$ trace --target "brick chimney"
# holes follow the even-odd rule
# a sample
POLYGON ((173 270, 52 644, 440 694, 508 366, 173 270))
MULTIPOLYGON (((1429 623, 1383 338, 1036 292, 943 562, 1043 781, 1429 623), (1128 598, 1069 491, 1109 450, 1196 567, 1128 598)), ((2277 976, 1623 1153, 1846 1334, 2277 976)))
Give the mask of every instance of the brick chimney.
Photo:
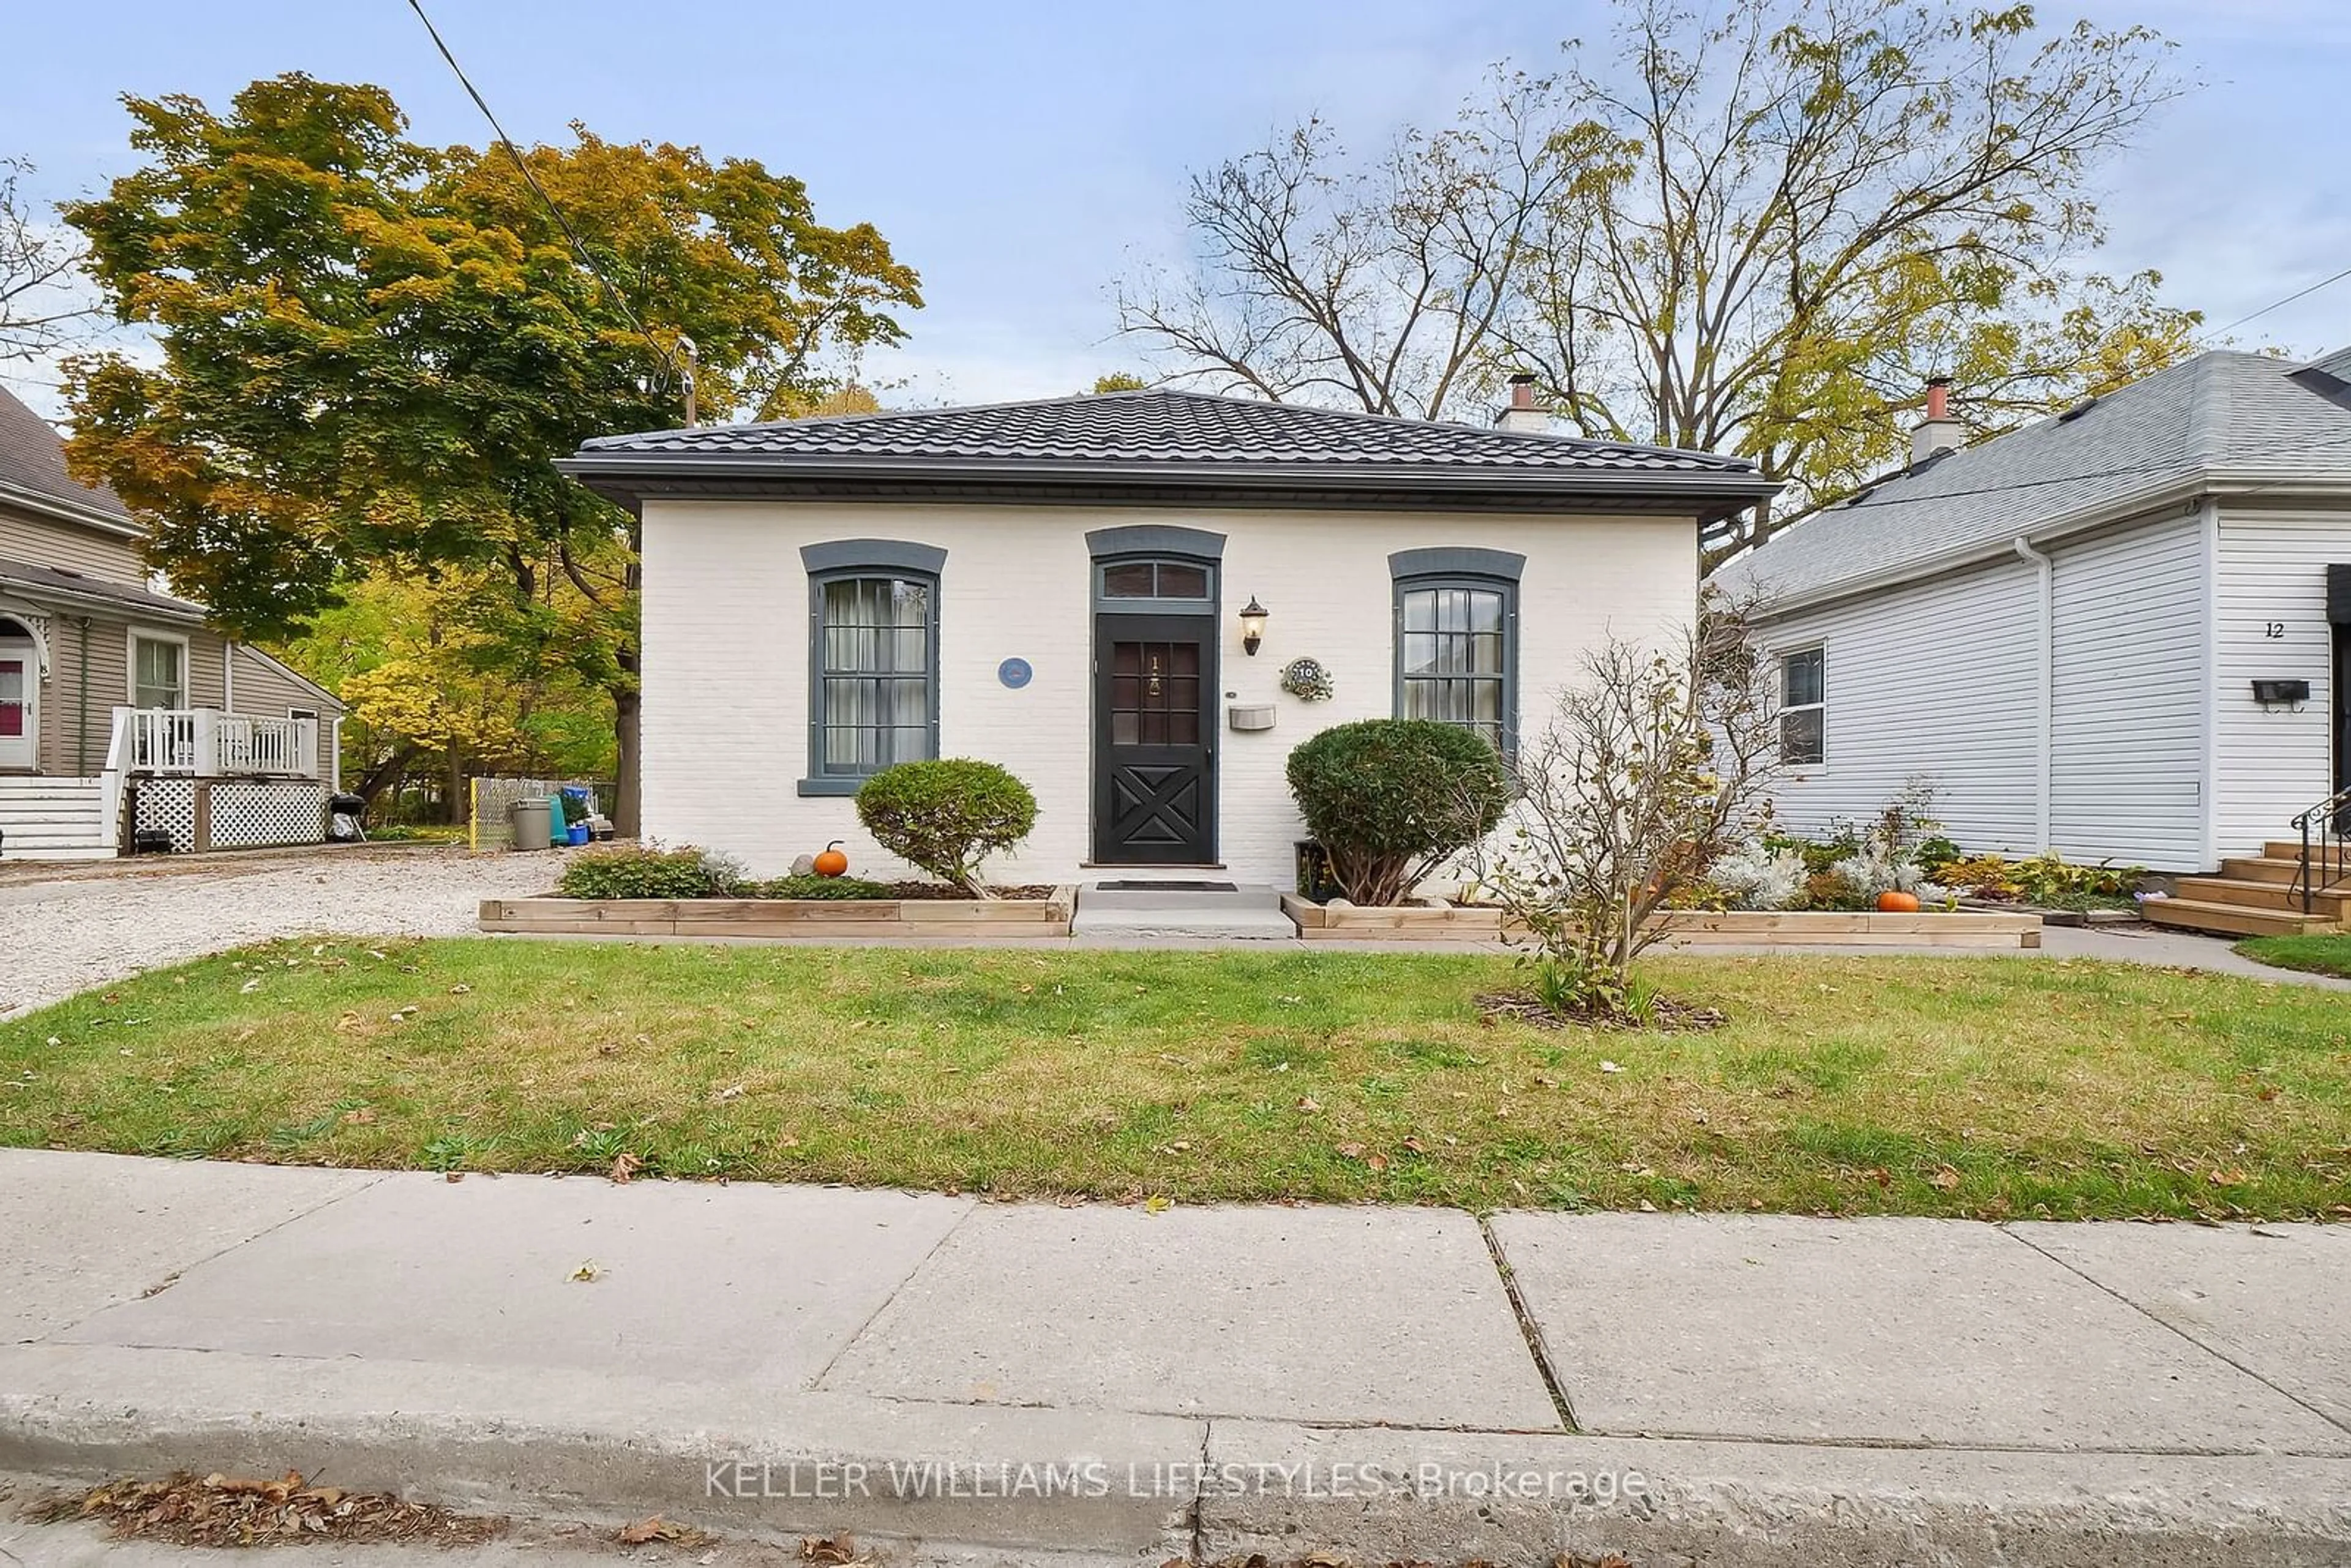
POLYGON ((1938 376, 1928 380, 1925 417, 1912 428, 1913 465, 1939 455, 1959 450, 1965 443, 1964 426, 1949 412, 1950 378, 1938 376))
POLYGON ((1551 413, 1538 404, 1535 394, 1535 375, 1520 372, 1510 377, 1510 401, 1496 415, 1492 424, 1502 429, 1548 434, 1552 424, 1551 413))

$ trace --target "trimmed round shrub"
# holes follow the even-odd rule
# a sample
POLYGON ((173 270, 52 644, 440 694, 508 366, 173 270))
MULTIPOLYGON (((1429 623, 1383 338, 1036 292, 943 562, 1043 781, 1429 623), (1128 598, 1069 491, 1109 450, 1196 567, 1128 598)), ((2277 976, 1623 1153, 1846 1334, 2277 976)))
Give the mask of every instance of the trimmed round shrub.
POLYGON ((1508 776, 1491 744, 1471 730, 1430 720, 1374 719, 1337 726, 1311 737, 1290 753, 1287 779, 1311 832, 1329 856, 1333 875, 1351 901, 1368 905, 1398 904, 1435 867, 1477 842, 1498 825, 1510 795, 1508 776))
POLYGON ((1025 784, 999 765, 976 759, 950 758, 901 763, 875 774, 860 789, 855 804, 860 821, 881 846, 935 878, 977 897, 990 896, 978 879, 978 864, 988 854, 1011 848, 1026 838, 1034 826, 1038 810, 1034 796, 1025 784))

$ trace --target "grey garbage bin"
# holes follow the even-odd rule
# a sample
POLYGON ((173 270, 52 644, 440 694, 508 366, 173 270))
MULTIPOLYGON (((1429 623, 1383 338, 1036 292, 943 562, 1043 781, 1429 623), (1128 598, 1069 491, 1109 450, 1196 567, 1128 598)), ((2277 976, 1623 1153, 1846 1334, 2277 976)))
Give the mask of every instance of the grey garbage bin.
POLYGON ((525 798, 514 801, 509 805, 510 847, 513 851, 546 850, 551 846, 550 817, 554 803, 547 798, 525 798))

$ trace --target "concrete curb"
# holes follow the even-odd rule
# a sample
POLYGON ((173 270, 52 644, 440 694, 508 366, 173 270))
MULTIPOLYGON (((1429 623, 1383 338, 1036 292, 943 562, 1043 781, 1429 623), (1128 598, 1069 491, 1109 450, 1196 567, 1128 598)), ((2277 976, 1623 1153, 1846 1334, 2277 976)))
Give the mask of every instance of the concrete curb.
POLYGON ((1895 1564, 1999 1563, 2003 1568, 2306 1568, 2351 1563, 2351 1459, 2261 1454, 2203 1456, 1911 1449, 1358 1428, 774 1393, 632 1377, 79 1345, 0 1348, 0 1469, 75 1480, 183 1469, 306 1473, 478 1511, 607 1521, 657 1512, 724 1532, 774 1539, 841 1531, 895 1543, 890 1561, 968 1563, 977 1556, 1110 1563, 1331 1551, 1357 1560, 1550 1562, 1557 1552, 1620 1553, 1640 1568, 1891 1568, 1895 1564))

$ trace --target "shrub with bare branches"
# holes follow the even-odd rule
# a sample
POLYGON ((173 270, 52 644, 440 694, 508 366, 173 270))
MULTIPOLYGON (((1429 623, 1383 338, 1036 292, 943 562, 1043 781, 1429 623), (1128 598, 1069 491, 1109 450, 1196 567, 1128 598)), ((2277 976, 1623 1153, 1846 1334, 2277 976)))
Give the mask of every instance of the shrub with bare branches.
POLYGON ((1777 762, 1778 737, 1768 673, 1747 640, 1743 617, 1719 599, 1708 599, 1695 627, 1664 651, 1614 637, 1587 655, 1583 679, 1560 694, 1550 723, 1524 747, 1515 767, 1518 794, 1499 831, 1475 852, 1477 878, 1520 927, 1542 968, 1541 991, 1593 1018, 1625 1019, 1631 962, 1660 935, 1654 915, 1717 857, 1756 835, 1769 821, 1768 783, 1777 762))

